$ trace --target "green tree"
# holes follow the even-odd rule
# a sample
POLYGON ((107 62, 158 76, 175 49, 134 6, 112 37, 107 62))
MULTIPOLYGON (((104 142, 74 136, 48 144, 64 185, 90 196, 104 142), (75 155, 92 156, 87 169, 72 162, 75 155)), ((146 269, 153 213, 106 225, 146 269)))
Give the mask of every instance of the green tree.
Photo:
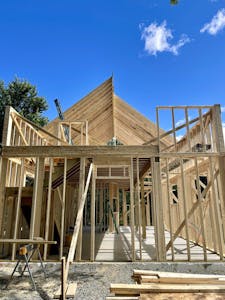
POLYGON ((178 0, 170 0, 170 4, 173 5, 178 4, 178 0))
POLYGON ((5 107, 8 105, 12 107, 23 116, 32 121, 38 125, 43 126, 48 123, 48 119, 41 114, 48 108, 47 101, 43 97, 39 97, 36 87, 29 83, 28 81, 15 78, 15 79, 6 86, 5 87, 4 81, 0 81, 0 141, 1 143, 5 107))

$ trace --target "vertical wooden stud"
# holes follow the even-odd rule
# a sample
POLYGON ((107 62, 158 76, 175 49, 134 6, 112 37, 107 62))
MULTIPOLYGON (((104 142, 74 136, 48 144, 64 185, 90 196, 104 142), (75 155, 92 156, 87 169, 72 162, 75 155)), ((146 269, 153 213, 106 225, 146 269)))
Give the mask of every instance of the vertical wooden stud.
MULTIPOLYGON (((13 237, 15 240, 17 237, 18 229, 20 213, 21 205, 22 189, 24 181, 24 159, 21 159, 20 174, 20 179, 17 199, 16 208, 15 221, 13 237)), ((12 260, 16 259, 15 258, 16 250, 16 244, 13 244, 12 247, 12 260)))
POLYGON ((93 165, 92 183, 91 196, 91 244, 90 251, 91 249, 90 257, 91 259, 89 260, 94 261, 95 259, 95 203, 96 185, 96 168, 94 164, 93 165))
POLYGON ((157 257, 157 261, 166 261, 165 240, 164 222, 163 213, 162 195, 161 186, 161 179, 160 164, 159 157, 155 157, 151 159, 152 168, 153 194, 153 198, 155 210, 155 238, 157 257))
MULTIPOLYGON (((45 232, 45 240, 48 240, 49 238, 49 229, 50 223, 49 225, 51 204, 52 192, 52 178, 53 166, 54 162, 52 158, 51 157, 50 162, 49 176, 48 185, 48 189, 47 202, 46 215, 45 232)), ((46 243, 44 246, 44 260, 46 260, 47 256, 48 245, 46 243)))
POLYGON ((131 252, 132 261, 135 261, 136 259, 135 243, 134 228, 134 188, 133 171, 133 158, 131 158, 131 162, 129 170, 130 178, 130 219, 131 237, 131 248, 132 254, 131 252))
POLYGON ((180 159, 181 178, 182 186, 183 206, 185 222, 185 227, 186 239, 187 251, 188 261, 192 260, 191 259, 190 246, 189 232, 188 227, 188 220, 187 203, 185 187, 184 169, 183 166, 183 158, 180 159))
POLYGON ((172 261, 174 261, 175 257, 174 252, 173 235, 172 217, 171 212, 170 194, 170 190, 171 190, 170 186, 169 171, 169 165, 168 158, 166 158, 166 170, 167 186, 167 199, 168 209, 169 225, 170 233, 171 247, 172 257, 172 261))
MULTIPOLYGON (((79 185, 79 190, 78 207, 79 207, 82 200, 82 196, 84 192, 85 178, 85 158, 82 157, 80 160, 80 168, 79 185)), ((82 239, 83 225, 83 221, 81 221, 79 233, 77 244, 76 256, 76 260, 80 261, 81 260, 82 250, 82 239)))

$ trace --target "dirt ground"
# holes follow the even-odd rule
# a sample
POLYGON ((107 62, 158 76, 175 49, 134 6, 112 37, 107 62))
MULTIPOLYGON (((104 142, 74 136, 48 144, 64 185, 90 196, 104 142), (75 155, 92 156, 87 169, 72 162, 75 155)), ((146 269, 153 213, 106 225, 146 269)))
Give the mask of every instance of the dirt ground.
MULTIPOLYGON (((71 266, 69 274, 69 282, 77 282, 78 287, 75 295, 73 299, 78 300, 103 300, 105 297, 110 295, 109 291, 110 283, 133 283, 131 277, 133 269, 144 269, 165 271, 174 272, 197 273, 208 274, 225 274, 225 263, 209 263, 205 264, 201 263, 153 263, 75 263, 71 266)), ((54 294, 58 289, 60 285, 60 279, 61 267, 60 263, 49 263, 45 264, 47 275, 47 279, 45 279, 39 263, 32 263, 31 266, 32 271, 37 287, 37 291, 33 291, 31 281, 27 272, 24 277, 20 278, 18 272, 6 290, 4 288, 15 265, 15 263, 6 263, 0 262, 0 299, 10 300, 11 299, 25 300, 30 299, 38 300, 43 299, 53 299, 54 294)))

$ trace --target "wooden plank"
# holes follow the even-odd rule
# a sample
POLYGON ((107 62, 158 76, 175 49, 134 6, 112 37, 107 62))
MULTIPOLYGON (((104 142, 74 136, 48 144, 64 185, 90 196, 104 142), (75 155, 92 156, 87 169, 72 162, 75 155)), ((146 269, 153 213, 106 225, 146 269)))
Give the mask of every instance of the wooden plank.
POLYGON ((216 193, 215 186, 215 177, 213 168, 213 164, 211 158, 209 159, 210 165, 210 176, 212 183, 212 194, 214 213, 214 217, 216 226, 216 230, 218 245, 220 260, 224 260, 223 253, 224 255, 224 241, 223 234, 221 217, 219 205, 219 200, 216 193))
POLYGON ((66 298, 74 298, 76 291, 77 287, 77 283, 75 282, 71 283, 69 283, 68 286, 66 293, 66 298))
MULTIPOLYGON (((79 206, 82 199, 82 196, 84 192, 85 176, 85 158, 81 158, 80 161, 80 166, 79 183, 79 189, 78 206, 79 206)), ((81 260, 82 248, 82 236, 83 226, 83 222, 81 221, 79 233, 77 245, 76 256, 76 260, 80 261, 81 260)))
MULTIPOLYGON (((111 209, 113 210, 113 185, 110 181, 109 186, 109 204, 111 209)), ((113 232, 114 230, 113 220, 112 216, 110 212, 110 210, 108 210, 109 226, 109 232, 113 232)))
POLYGON ((157 108, 162 109, 169 109, 173 108, 180 109, 184 109, 188 107, 190 109, 196 109, 200 108, 205 109, 211 109, 212 107, 212 105, 187 105, 189 106, 185 105, 177 105, 175 106, 157 106, 157 108))
POLYGON ((133 278, 138 277, 142 275, 148 275, 160 277, 164 277, 177 278, 175 277, 184 278, 194 278, 198 279, 199 278, 201 279, 206 278, 204 279, 211 278, 221 278, 225 279, 225 275, 217 274, 201 274, 187 273, 169 272, 158 271, 150 270, 140 270, 134 269, 133 272, 133 278))
POLYGON ((6 187, 7 171, 8 159, 7 159, 0 157, 0 234, 2 235, 3 228, 2 228, 4 213, 4 205, 6 193, 6 187))
POLYGON ((204 127, 202 113, 202 109, 200 108, 199 107, 198 111, 200 123, 200 128, 201 142, 203 146, 205 146, 205 142, 204 131, 204 127))
POLYGON ((137 198, 138 216, 138 228, 139 246, 140 259, 142 262, 142 238, 141 229, 142 217, 142 213, 140 205, 140 186, 139 169, 139 159, 137 156, 136 161, 136 166, 137 182, 136 181, 137 187, 137 198))
POLYGON ((7 158, 8 157, 64 157, 71 158, 90 157, 97 156, 101 157, 102 155, 115 157, 113 156, 121 157, 138 156, 144 158, 144 157, 148 158, 152 155, 158 154, 158 147, 153 145, 147 146, 124 146, 126 145, 118 146, 74 146, 70 145, 70 147, 66 146, 50 146, 46 147, 40 146, 16 146, 18 147, 10 146, 2 146, 2 156, 7 158))
POLYGON ((96 198, 95 200, 96 194, 96 169, 94 165, 93 166, 92 180, 91 197, 91 237, 90 254, 90 260, 93 261, 95 260, 95 204, 96 198))
POLYGON ((133 159, 131 156, 131 163, 129 168, 130 180, 130 219, 131 237, 131 253, 132 261, 134 261, 136 260, 135 243, 135 239, 134 241, 135 236, 134 221, 134 186, 133 169, 133 159))
POLYGON ((85 145, 88 145, 89 143, 88 130, 88 121, 86 121, 85 124, 85 145))
MULTIPOLYGON (((19 186, 17 200, 16 207, 15 222, 13 235, 13 239, 15 239, 17 238, 18 230, 19 220, 20 214, 21 204, 22 188, 24 184, 24 159, 21 159, 20 173, 19 180, 19 186)), ((12 251, 12 260, 16 259, 15 258, 16 250, 16 244, 13 244, 12 251)))
POLYGON ((152 166, 152 170, 153 194, 154 210, 156 218, 155 219, 155 238, 157 257, 157 261, 166 261, 165 237, 164 223, 163 212, 162 196, 161 183, 161 176, 160 165, 160 161, 159 157, 156 157, 151 159, 152 166))
POLYGON ((199 213, 200 219, 201 229, 203 240, 203 245, 204 261, 207 261, 207 257, 206 242, 206 238, 204 222, 203 210, 202 203, 203 205, 203 201, 201 191, 200 182, 199 171, 198 162, 197 158, 195 158, 195 162, 196 178, 197 188, 198 198, 197 202, 198 200, 200 202, 199 207, 199 213))
POLYGON ((67 290, 66 281, 65 266, 65 257, 62 257, 61 262, 61 300, 65 300, 66 298, 66 288, 67 290))
MULTIPOLYGON (((218 105, 214 105, 212 113, 212 128, 213 138, 215 141, 216 147, 216 151, 225 153, 225 144, 224 140, 222 124, 221 119, 221 109, 220 105, 216 104, 218 105)), ((221 204, 221 208, 223 217, 224 219, 225 213, 225 183, 224 185, 225 179, 225 156, 221 156, 219 157, 218 158, 218 162, 217 162, 219 170, 219 178, 218 183, 220 195, 221 204)))
POLYGON ((73 260, 77 243, 78 235, 83 215, 83 211, 86 198, 90 181, 93 167, 93 166, 91 163, 89 170, 87 178, 84 192, 82 196, 82 200, 78 208, 78 211, 74 228, 73 236, 72 237, 68 255, 67 259, 66 268, 66 279, 68 276, 69 266, 70 264, 73 260))
POLYGON ((139 297, 133 296, 109 296, 104 299, 108 300, 139 300, 139 297))
POLYGON ((161 283, 182 284, 224 284, 225 286, 225 278, 210 278, 210 276, 207 278, 181 278, 177 273, 177 277, 171 277, 163 276, 157 277, 159 276, 145 275, 140 275, 140 282, 141 284, 148 283, 154 283, 152 282, 161 283))
POLYGON ((146 212, 146 225, 148 226, 152 225, 153 221, 152 223, 152 220, 150 220, 150 192, 147 196, 146 212))
POLYGON ((146 239, 146 210, 145 206, 144 189, 144 178, 142 178, 141 181, 141 202, 142 218, 142 238, 145 239, 146 239))
POLYGON ((175 123, 174 108, 171 108, 172 118, 172 126, 173 134, 173 138, 175 149, 176 153, 177 151, 177 141, 176 136, 175 123))
MULTIPOLYGON (((74 298, 76 291, 77 287, 77 283, 76 282, 72 283, 66 284, 66 290, 65 297, 66 299, 73 298, 74 298)), ((61 299, 61 286, 60 286, 55 294, 54 293, 53 299, 61 299)))
MULTIPOLYGON (((45 232, 45 240, 48 240, 49 236, 49 226, 50 214, 51 204, 52 188, 51 189, 52 184, 52 180, 53 166, 54 162, 53 159, 50 159, 49 179, 48 184, 48 191, 47 202, 46 215, 45 232)), ((47 252, 48 248, 47 243, 44 247, 44 255, 43 257, 45 261, 47 257, 47 252)))
POLYGON ((8 106, 6 106, 4 116, 4 120, 2 132, 2 145, 4 145, 9 146, 11 142, 12 128, 13 127, 12 124, 11 112, 14 110, 12 107, 8 106))
POLYGON ((185 122, 187 133, 187 139, 189 151, 191 151, 191 138, 189 124, 190 123, 188 113, 188 109, 189 108, 185 107, 185 118, 186 124, 185 122))
POLYGON ((63 184, 62 201, 61 219, 60 237, 60 249, 59 254, 60 260, 63 256, 63 253, 64 237, 65 214, 65 210, 66 192, 66 186, 67 178, 66 180, 67 170, 67 158, 64 158, 64 162, 63 177, 63 184))
POLYGON ((181 176, 182 189, 183 205, 184 215, 185 225, 186 241, 187 249, 187 253, 188 261, 192 260, 191 259, 190 244, 189 234, 188 225, 188 217, 187 202, 187 198, 185 186, 184 168, 183 165, 183 159, 181 158, 180 160, 181 176))
POLYGON ((123 226, 127 226, 127 206, 126 193, 125 189, 122 189, 122 199, 123 205, 122 203, 123 218, 123 226))
POLYGON ((159 118, 159 111, 157 107, 156 109, 156 118, 157 132, 157 140, 159 151, 160 152, 161 152, 160 149, 160 140, 161 136, 160 136, 159 121, 160 121, 159 118))
POLYGON ((176 293, 169 292, 171 293, 163 293, 141 294, 139 298, 137 299, 142 300, 163 300, 167 299, 182 300, 206 300, 223 300, 225 296, 225 294, 221 293, 184 293, 180 294, 176 293))
POLYGON ((16 239, 0 239, 0 243, 5 243, 26 244, 57 244, 57 242, 55 241, 49 241, 41 239, 18 239, 14 238, 16 239))
POLYGON ((170 188, 169 171, 169 167, 168 158, 166 158, 166 172, 167 190, 167 200, 168 210, 169 224, 169 228, 170 236, 171 246, 172 260, 173 262, 175 258, 174 251, 174 247, 173 240, 174 242, 173 235, 172 217, 171 211, 170 194, 171 186, 170 188))
POLYGON ((43 191, 44 178, 45 166, 45 159, 43 158, 38 158, 36 159, 35 178, 34 187, 32 199, 31 219, 30 224, 30 232, 29 236, 31 240, 35 237, 39 237, 40 235, 41 219, 43 191))
POLYGON ((218 292, 225 293, 225 285, 219 284, 218 285, 210 284, 205 285, 199 284, 169 284, 153 283, 151 284, 111 284, 110 288, 110 292, 113 293, 121 295, 139 295, 142 293, 151 293, 158 292, 163 293, 167 292, 180 293, 188 292, 186 293, 201 292, 218 292))

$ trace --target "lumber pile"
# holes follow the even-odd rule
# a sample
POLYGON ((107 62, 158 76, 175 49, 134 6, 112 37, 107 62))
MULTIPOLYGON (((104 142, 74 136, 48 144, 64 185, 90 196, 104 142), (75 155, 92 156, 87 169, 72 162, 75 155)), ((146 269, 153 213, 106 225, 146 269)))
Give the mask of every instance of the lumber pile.
POLYGON ((106 300, 145 300, 156 299, 160 300, 165 299, 202 299, 225 299, 225 275, 193 274, 182 273, 162 272, 146 270, 133 270, 133 273, 132 277, 136 283, 132 284, 111 284, 110 289, 110 293, 115 294, 112 296, 106 297, 106 300))

